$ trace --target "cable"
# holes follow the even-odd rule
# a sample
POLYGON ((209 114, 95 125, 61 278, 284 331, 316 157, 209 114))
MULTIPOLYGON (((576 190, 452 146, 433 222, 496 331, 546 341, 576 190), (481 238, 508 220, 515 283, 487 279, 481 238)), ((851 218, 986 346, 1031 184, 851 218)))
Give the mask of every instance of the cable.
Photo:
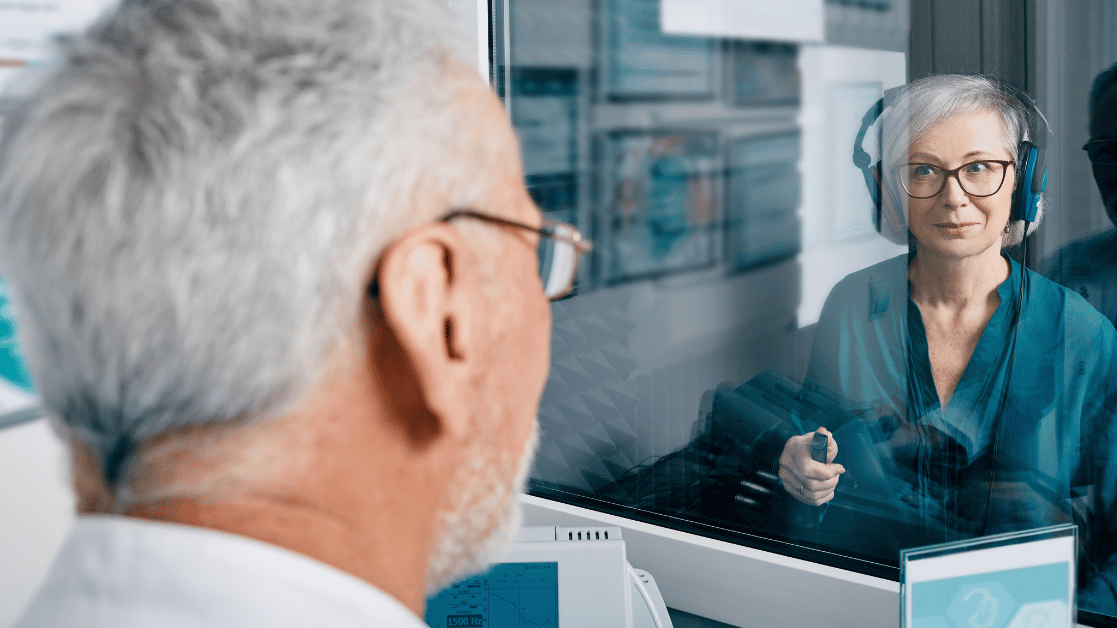
POLYGON ((1013 321, 1013 332, 1011 348, 1004 387, 996 421, 994 425, 992 449, 992 457, 990 463, 990 476, 987 494, 987 503, 980 536, 985 536, 988 530, 989 514, 992 509, 992 494, 995 481, 996 465, 999 449, 999 438, 1000 426, 1007 404, 1008 395, 1014 371, 1016 352, 1018 344, 1020 321, 1027 292, 1027 285, 1029 281, 1027 263, 1027 238, 1030 222, 1025 220, 1021 244, 1020 280, 1016 306, 1013 321))

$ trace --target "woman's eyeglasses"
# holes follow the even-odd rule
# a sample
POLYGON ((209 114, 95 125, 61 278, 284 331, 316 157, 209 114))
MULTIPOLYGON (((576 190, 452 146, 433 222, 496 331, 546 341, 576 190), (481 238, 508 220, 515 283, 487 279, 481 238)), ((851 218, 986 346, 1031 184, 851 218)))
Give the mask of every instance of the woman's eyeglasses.
POLYGON ((911 163, 900 166, 898 172, 901 183, 909 196, 919 199, 925 199, 937 196, 945 186, 948 179, 955 176, 965 194, 974 197, 985 197, 994 195, 1000 190, 1006 177, 1008 166, 1015 165, 1013 161, 993 160, 983 160, 964 164, 955 169, 947 170, 931 164, 911 163))
POLYGON ((1009 165, 1015 165, 1013 161, 983 160, 963 164, 952 170, 947 170, 928 163, 909 163, 899 166, 900 183, 911 198, 918 199, 927 199, 935 197, 946 187, 946 181, 953 176, 962 187, 962 191, 972 197, 991 197, 1000 190, 1004 182, 1004 175, 1009 172, 1009 165))
POLYGON ((539 271, 544 293, 551 300, 558 299, 570 293, 577 277, 577 267, 579 256, 592 250, 592 244, 583 238, 578 230, 570 224, 544 219, 539 227, 526 224, 469 210, 455 210, 442 218, 443 222, 459 218, 471 218, 503 226, 516 228, 534 232, 540 235, 538 245, 539 271))

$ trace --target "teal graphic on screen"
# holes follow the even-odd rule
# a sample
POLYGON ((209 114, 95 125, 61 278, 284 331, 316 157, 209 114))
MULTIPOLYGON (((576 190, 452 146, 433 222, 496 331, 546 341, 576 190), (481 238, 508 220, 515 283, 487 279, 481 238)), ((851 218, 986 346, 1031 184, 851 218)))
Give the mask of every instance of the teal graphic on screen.
POLYGON ((914 583, 912 593, 912 628, 1043 628, 1066 627, 1068 623, 1068 581, 1069 567, 1066 562, 1000 571, 997 572, 914 583))
POLYGON ((11 309, 8 299, 8 293, 4 284, 0 280, 0 378, 14 385, 27 391, 32 391, 31 382, 19 352, 11 309))
POLYGON ((504 563, 493 565, 487 572, 460 581, 448 587, 428 601, 424 619, 431 628, 558 628, 558 562, 534 562, 529 563, 504 563))

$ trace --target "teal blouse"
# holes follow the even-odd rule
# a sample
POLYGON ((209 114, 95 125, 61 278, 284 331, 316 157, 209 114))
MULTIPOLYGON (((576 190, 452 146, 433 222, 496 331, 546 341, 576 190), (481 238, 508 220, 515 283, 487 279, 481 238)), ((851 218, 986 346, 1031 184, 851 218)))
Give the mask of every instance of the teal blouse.
POLYGON ((1080 524, 1082 608, 1117 615, 1117 578, 1114 497, 1117 468, 1111 461, 1116 444, 1117 336, 1113 326, 1078 294, 1029 271, 1016 342, 1013 337, 1022 267, 1011 261, 1011 274, 998 288, 1000 304, 983 333, 946 408, 942 407, 931 374, 926 334, 918 308, 910 299, 907 254, 847 276, 831 291, 817 325, 807 383, 836 393, 845 409, 864 420, 882 462, 913 525, 898 525, 871 533, 893 535, 899 548, 1074 521, 1080 524))

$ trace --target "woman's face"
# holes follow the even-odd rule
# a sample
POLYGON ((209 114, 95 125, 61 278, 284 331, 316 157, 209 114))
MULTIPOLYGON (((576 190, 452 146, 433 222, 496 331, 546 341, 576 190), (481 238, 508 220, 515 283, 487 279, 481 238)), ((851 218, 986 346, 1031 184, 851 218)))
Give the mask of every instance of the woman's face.
MULTIPOLYGON (((984 197, 969 196, 960 186, 957 177, 949 176, 942 190, 935 197, 924 199, 908 198, 909 228, 917 240, 920 250, 955 258, 970 257, 984 253, 994 248, 999 252, 1010 213, 1016 169, 1010 164, 1006 170, 1003 184, 995 195, 984 197)), ((981 112, 953 118, 911 144, 908 162, 928 164, 947 170, 982 160, 1012 160, 1012 156, 1004 146, 1003 127, 999 117, 994 112, 981 112)))

